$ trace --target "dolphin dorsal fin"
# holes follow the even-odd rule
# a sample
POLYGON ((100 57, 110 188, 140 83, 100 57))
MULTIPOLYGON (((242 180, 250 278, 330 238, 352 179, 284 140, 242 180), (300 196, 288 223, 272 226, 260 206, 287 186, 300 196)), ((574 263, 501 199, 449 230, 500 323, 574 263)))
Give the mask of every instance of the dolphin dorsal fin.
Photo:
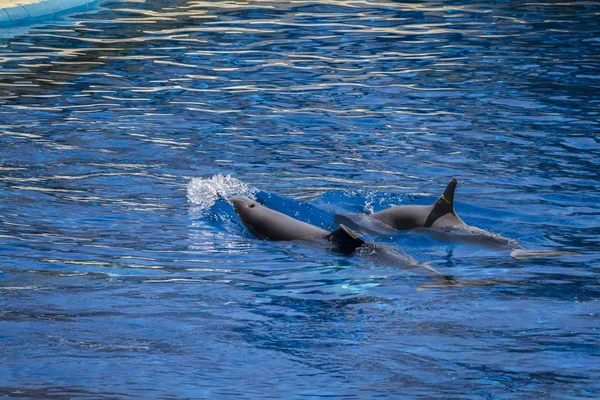
POLYGON ((339 228, 328 235, 327 238, 332 244, 336 246, 336 249, 345 254, 350 254, 355 251, 358 247, 362 246, 365 242, 358 234, 342 224, 339 228))
POLYGON ((455 214, 454 207, 454 195, 456 187, 458 183, 456 179, 452 177, 452 179, 448 184, 444 192, 437 200, 434 204, 431 212, 427 218, 424 227, 431 227, 436 220, 442 216, 449 213, 455 214))
POLYGON ((454 177, 448 184, 444 192, 438 199, 436 202, 436 206, 441 203, 447 207, 451 208, 452 212, 454 209, 454 195, 456 187, 458 182, 454 177))

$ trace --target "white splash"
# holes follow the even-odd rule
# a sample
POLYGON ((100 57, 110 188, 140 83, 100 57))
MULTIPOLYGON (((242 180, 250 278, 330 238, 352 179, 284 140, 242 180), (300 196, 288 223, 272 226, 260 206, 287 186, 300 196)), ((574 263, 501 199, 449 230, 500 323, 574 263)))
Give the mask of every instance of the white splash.
POLYGON ((374 191, 370 191, 366 193, 365 200, 365 204, 363 208, 363 211, 369 214, 374 213, 374 209, 373 204, 376 200, 376 196, 374 191))
POLYGON ((221 175, 215 175, 210 178, 195 178, 188 184, 187 191, 188 201, 199 209, 204 210, 208 209, 217 201, 219 197, 223 197, 227 199, 234 196, 254 197, 254 195, 258 190, 229 175, 225 176, 221 175))

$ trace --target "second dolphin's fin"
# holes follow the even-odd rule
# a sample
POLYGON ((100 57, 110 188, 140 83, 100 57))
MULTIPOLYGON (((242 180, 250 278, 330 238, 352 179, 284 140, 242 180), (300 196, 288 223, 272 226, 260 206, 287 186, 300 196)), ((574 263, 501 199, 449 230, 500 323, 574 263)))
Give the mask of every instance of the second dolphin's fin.
POLYGON ((434 204, 432 210, 428 216, 424 225, 424 227, 431 227, 436 220, 441 217, 449 213, 456 215, 454 209, 454 193, 458 182, 454 177, 448 184, 444 192, 437 200, 434 204))
POLYGON ((354 252, 358 247, 362 246, 365 242, 358 234, 350 229, 344 225, 340 225, 339 228, 328 235, 327 238, 336 248, 339 251, 344 254, 350 254, 354 252))

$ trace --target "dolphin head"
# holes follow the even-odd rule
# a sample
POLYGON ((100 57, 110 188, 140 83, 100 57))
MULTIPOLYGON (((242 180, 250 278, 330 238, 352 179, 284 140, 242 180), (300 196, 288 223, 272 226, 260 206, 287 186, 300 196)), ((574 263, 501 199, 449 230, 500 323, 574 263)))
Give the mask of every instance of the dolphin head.
POLYGON ((257 202, 246 197, 233 197, 228 200, 232 203, 236 213, 242 217, 252 211, 250 210, 257 207, 257 202))
POLYGON ((263 237, 255 228, 255 226, 260 227, 264 207, 259 204, 254 200, 244 197, 234 197, 229 199, 233 206, 235 211, 242 221, 253 233, 259 237, 263 237))

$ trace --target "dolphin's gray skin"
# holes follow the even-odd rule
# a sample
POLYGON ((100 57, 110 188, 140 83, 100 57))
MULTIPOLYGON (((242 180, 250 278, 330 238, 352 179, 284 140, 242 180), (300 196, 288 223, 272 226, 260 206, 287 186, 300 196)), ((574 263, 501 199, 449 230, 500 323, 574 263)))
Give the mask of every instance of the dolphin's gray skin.
POLYGON ((339 251, 346 254, 350 254, 365 243, 356 233, 343 225, 335 231, 331 232, 310 224, 295 219, 277 211, 268 208, 248 198, 242 197, 230 198, 236 212, 239 216, 244 224, 254 235, 263 240, 286 241, 315 238, 326 239, 339 251))
POLYGON ((457 184, 457 180, 453 178, 448 184, 444 192, 433 205, 425 206, 400 206, 387 209, 370 215, 373 218, 396 230, 404 230, 417 229, 439 240, 460 242, 498 250, 511 250, 511 256, 518 259, 559 256, 564 255, 578 255, 578 253, 548 250, 527 250, 513 240, 466 224, 459 218, 454 209, 454 194, 457 184))

